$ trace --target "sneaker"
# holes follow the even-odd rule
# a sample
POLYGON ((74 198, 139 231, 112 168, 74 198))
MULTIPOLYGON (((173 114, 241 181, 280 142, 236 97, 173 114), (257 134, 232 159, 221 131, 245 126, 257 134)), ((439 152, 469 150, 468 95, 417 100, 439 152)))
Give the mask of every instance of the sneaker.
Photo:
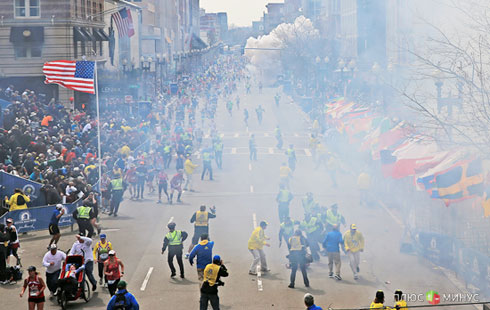
POLYGON ((162 202, 163 201, 159 200, 158 199, 157 204, 161 204, 162 202))
POLYGON ((97 285, 95 283, 92 288, 92 291, 95 291, 97 289, 97 285))
POLYGON ((339 275, 335 275, 335 279, 340 281, 341 280, 342 280, 341 276, 339 275))
POLYGON ((181 273, 180 278, 184 279, 185 277, 183 273, 182 275, 181 273))
POLYGON ((249 271, 249 275, 257 275, 257 273, 252 271, 249 271))
POLYGON ((358 273, 360 272, 360 268, 358 266, 356 269, 358 273))
POLYGON ((272 270, 267 268, 265 269, 261 269, 262 272, 269 272, 272 270))
POLYGON ((106 283, 104 283, 103 286, 103 288, 108 288, 108 284, 106 283))
POLYGON ((98 229, 97 227, 97 235, 99 235, 100 237, 101 230, 100 226, 98 229))
POLYGON ((311 287, 310 286, 309 283, 305 284, 306 289, 307 288, 311 287))
POLYGON ((99 285, 102 285, 103 284, 103 280, 101 278, 99 281, 99 285))
POLYGON ((178 204, 179 203, 182 203, 182 200, 181 199, 177 199, 178 204))
POLYGON ((359 276, 355 275, 354 278, 354 280, 358 280, 359 278, 359 276))
POLYGON ((290 284, 289 283, 288 288, 290 288, 294 289, 294 284, 290 284))
POLYGON ((189 259, 190 254, 188 253, 185 254, 185 259, 189 259))
POLYGON ((174 278, 176 275, 176 273, 172 273, 171 276, 171 278, 174 278))
POLYGON ((333 272, 330 272, 329 274, 329 278, 333 278, 334 277, 333 272))

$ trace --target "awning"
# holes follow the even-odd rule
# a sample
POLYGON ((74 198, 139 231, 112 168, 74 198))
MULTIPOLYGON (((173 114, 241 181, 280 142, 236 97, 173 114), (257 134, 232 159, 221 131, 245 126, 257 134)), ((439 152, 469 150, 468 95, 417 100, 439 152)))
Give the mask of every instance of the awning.
POLYGON ((103 29, 101 29, 93 28, 93 34, 96 40, 99 41, 108 41, 109 39, 108 35, 105 33, 103 29))
POLYGON ((83 34, 88 38, 88 41, 93 41, 97 40, 95 38, 90 31, 85 28, 81 27, 80 29, 83 34))
POLYGON ((191 41, 191 50, 196 49, 200 50, 206 48, 207 46, 207 45, 200 37, 195 34, 192 34, 191 41))
POLYGON ((44 27, 11 27, 10 36, 10 42, 15 44, 26 43, 44 43, 44 27))
POLYGON ((74 39, 76 41, 90 41, 89 37, 88 37, 82 32, 80 27, 73 27, 74 39))
POLYGON ((170 37, 166 35, 165 37, 166 41, 168 44, 172 44, 172 40, 169 38, 170 37))

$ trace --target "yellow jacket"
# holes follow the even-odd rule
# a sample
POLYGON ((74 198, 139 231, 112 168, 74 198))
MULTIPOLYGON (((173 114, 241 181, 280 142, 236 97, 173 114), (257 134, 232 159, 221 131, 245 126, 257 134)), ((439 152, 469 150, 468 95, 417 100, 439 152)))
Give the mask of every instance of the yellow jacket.
MULTIPOLYGON (((376 303, 373 301, 370 306, 370 309, 383 309, 384 307, 385 306, 381 303, 376 303)), ((389 309, 389 307, 386 308, 389 309)))
POLYGON ((186 174, 192 174, 194 171, 198 166, 197 164, 192 163, 192 162, 189 158, 185 161, 184 166, 184 170, 186 174))
POLYGON ((264 230, 259 226, 255 228, 248 242, 248 248, 249 250, 262 249, 266 242, 266 238, 264 230))
MULTIPOLYGON (((17 197, 23 194, 17 193, 16 193, 12 195, 8 201, 6 198, 6 203, 10 206, 9 211, 24 209, 28 209, 27 204, 19 205, 17 205, 17 197)), ((30 198, 28 196, 24 195, 23 196, 26 202, 30 202, 30 198)))
POLYGON ((128 145, 124 145, 119 151, 122 155, 127 156, 130 154, 131 150, 129 146, 128 145))
POLYGON ((292 172, 290 168, 286 166, 281 166, 280 169, 280 176, 281 178, 285 178, 289 177, 289 176, 291 173, 292 172))
POLYGON ((399 309, 406 309, 407 307, 407 302, 404 300, 400 300, 396 302, 395 301, 394 309, 398 308, 397 307, 398 305, 399 309))
POLYGON ((345 250, 347 251, 349 250, 354 253, 364 249, 364 239, 362 234, 358 231, 357 230, 353 236, 350 231, 349 229, 344 235, 344 240, 345 250))

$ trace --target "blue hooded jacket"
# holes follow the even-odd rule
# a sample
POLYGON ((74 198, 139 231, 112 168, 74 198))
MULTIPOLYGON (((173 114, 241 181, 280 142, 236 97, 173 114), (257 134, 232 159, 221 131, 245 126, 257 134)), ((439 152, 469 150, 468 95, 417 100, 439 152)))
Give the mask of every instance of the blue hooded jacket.
POLYGON ((214 241, 203 240, 199 242, 199 244, 194 247, 189 256, 189 260, 192 265, 193 261, 193 260, 196 255, 197 255, 197 268, 202 269, 204 269, 207 265, 212 263, 212 250, 214 245, 214 241))
MULTIPOLYGON (((139 305, 134 296, 125 289, 119 289, 116 294, 123 293, 125 296, 126 301, 126 305, 128 305, 128 310, 139 310, 139 305)), ((112 310, 114 309, 114 305, 117 297, 115 294, 114 296, 112 296, 107 306, 107 310, 112 310)))

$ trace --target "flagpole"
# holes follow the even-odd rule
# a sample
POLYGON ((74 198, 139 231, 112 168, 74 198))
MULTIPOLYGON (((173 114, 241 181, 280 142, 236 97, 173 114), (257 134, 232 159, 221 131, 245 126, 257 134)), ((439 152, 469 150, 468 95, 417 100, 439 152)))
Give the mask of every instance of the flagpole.
POLYGON ((101 147, 101 143, 100 116, 99 102, 98 87, 98 77, 97 66, 97 62, 95 59, 94 64, 95 70, 95 86, 96 102, 97 124, 97 132, 98 154, 98 165, 99 187, 99 193, 101 189, 102 171, 102 156, 101 147))

